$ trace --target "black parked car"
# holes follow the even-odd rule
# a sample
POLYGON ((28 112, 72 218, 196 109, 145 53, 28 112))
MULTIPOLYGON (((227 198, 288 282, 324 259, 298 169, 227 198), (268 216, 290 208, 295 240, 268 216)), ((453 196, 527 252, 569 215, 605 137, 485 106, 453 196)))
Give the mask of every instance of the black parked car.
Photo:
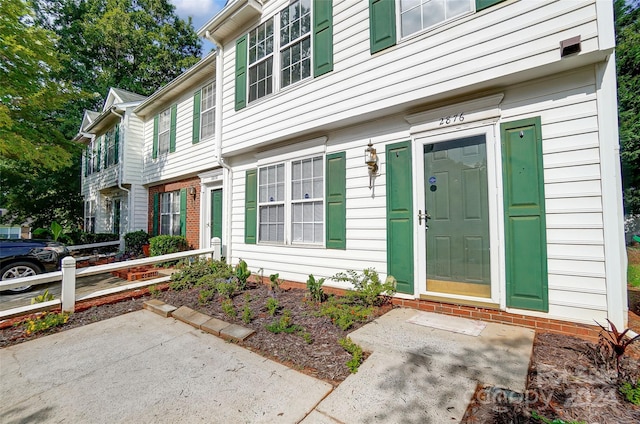
MULTIPOLYGON (((4 280, 21 277, 33 276, 45 272, 50 272, 60 269, 61 260, 70 254, 69 250, 62 244, 54 241, 40 240, 10 239, 4 239, 0 241, 0 280, 4 280)), ((7 289, 12 292, 20 292, 29 290, 32 286, 22 286, 17 288, 7 289)))

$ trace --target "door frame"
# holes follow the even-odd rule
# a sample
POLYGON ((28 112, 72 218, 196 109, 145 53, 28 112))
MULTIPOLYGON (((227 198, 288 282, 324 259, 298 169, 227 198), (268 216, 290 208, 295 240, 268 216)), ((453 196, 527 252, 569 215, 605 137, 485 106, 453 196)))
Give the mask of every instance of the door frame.
MULTIPOLYGON (((199 175, 201 188, 200 199, 200 244, 201 248, 211 248, 210 228, 211 224, 211 191, 220 189, 223 190, 223 219, 226 211, 224 198, 225 198, 223 183, 223 174, 221 168, 213 171, 199 175)), ((224 241, 226 237, 226 226, 223 220, 222 229, 222 255, 225 256, 225 245, 224 241)))
POLYGON ((415 134, 411 137, 413 142, 414 187, 414 213, 425 209, 424 146, 468 137, 484 135, 487 155, 487 172, 489 223, 491 297, 487 298, 437 292, 431 292, 426 289, 426 234, 424 224, 419 225, 417 219, 413 220, 416 237, 414 259, 416 296, 430 298, 455 299, 462 303, 466 302, 473 304, 494 305, 504 309, 505 305, 504 245, 503 240, 504 229, 502 199, 502 177, 501 154, 497 125, 497 120, 490 123, 482 123, 464 128, 452 128, 445 130, 434 130, 415 134))

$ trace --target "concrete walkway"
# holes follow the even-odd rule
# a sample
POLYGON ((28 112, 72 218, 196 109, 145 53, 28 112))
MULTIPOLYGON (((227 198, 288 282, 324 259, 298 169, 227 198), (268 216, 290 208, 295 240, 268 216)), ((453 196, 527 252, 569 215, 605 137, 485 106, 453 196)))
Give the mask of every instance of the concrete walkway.
POLYGON ((408 309, 396 309, 351 334, 353 340, 372 353, 357 374, 351 375, 335 390, 328 384, 278 364, 172 318, 163 318, 146 309, 0 350, 0 421, 4 424, 35 422, 131 423, 136 422, 172 423, 380 423, 435 423, 459 422, 478 382, 523 391, 533 342, 533 331, 516 327, 490 324, 476 337, 408 323, 408 319, 424 313, 408 309))

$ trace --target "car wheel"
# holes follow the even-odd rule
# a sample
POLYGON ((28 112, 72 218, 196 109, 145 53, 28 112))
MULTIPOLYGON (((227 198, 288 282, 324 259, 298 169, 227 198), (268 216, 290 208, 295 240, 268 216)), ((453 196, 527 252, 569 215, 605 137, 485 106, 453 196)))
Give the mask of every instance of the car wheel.
MULTIPOLYGON (((40 270, 34 264, 27 262, 15 262, 4 267, 0 271, 0 280, 6 280, 23 277, 34 276, 40 273, 40 270)), ((7 289, 7 291, 17 293, 29 290, 32 286, 28 284, 27 286, 23 286, 7 289)))

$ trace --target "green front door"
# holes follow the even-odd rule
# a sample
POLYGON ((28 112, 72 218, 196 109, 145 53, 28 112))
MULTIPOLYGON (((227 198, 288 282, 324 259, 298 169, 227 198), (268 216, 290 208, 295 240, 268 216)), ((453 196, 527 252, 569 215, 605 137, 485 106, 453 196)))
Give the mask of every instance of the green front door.
POLYGON ((487 182, 487 161, 485 135, 481 135, 432 144, 424 146, 425 191, 426 231, 426 285, 427 291, 491 298, 488 195, 487 182))
POLYGON ((210 207, 211 212, 210 221, 210 238, 217 237, 222 239, 222 189, 214 189, 216 190, 211 190, 210 195, 211 206, 210 207))

